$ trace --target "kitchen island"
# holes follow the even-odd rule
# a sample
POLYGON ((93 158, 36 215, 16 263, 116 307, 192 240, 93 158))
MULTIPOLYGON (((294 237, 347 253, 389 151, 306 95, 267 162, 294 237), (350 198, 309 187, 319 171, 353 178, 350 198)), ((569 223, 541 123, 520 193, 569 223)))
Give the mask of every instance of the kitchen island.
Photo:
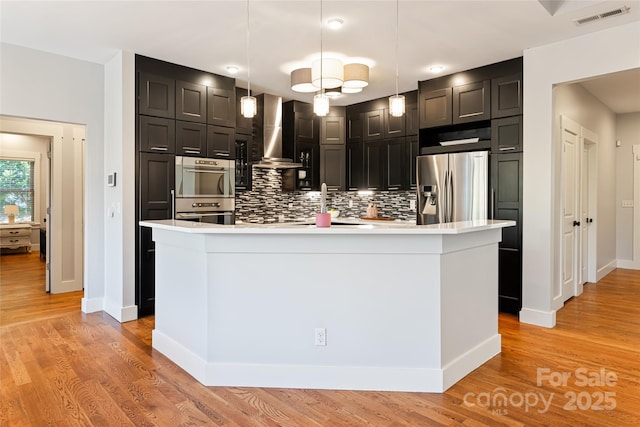
POLYGON ((516 225, 511 221, 474 221, 425 226, 403 223, 372 223, 358 222, 322 229, 305 223, 225 226, 193 222, 166 220, 139 222, 143 226, 151 227, 156 247, 155 327, 152 339, 154 347, 205 385, 368 390, 441 392, 501 351, 501 339, 498 333, 498 247, 503 227, 516 225))

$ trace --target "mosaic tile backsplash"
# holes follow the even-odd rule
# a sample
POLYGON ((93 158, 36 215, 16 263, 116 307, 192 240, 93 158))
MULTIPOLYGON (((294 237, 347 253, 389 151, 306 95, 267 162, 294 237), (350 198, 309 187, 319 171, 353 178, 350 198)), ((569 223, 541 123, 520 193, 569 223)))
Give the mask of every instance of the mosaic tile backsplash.
MULTIPOLYGON (((266 223, 302 220, 312 218, 320 208, 320 192, 316 191, 312 192, 306 191, 283 192, 281 171, 273 169, 254 169, 252 177, 253 190, 236 193, 236 222, 266 223)), ((415 221, 416 215, 416 209, 411 209, 410 202, 416 198, 415 191, 379 191, 371 195, 361 196, 354 192, 329 192, 327 198, 327 206, 340 211, 340 217, 353 218, 358 218, 366 215, 366 210, 369 203, 376 203, 378 207, 378 216, 395 218, 400 220, 415 221), (348 207, 351 200, 352 207, 348 207)))

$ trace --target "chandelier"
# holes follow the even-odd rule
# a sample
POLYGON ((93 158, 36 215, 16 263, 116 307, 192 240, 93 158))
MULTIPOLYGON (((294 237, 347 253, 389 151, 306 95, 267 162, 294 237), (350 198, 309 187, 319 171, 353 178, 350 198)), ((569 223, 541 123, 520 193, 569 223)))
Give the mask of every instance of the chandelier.
POLYGON ((350 63, 344 64, 340 59, 334 58, 326 58, 322 57, 312 62, 311 66, 296 69, 291 72, 291 89, 297 92, 309 93, 318 91, 321 87, 327 89, 341 88, 341 93, 355 93, 359 92, 369 84, 369 66, 361 63, 350 63))

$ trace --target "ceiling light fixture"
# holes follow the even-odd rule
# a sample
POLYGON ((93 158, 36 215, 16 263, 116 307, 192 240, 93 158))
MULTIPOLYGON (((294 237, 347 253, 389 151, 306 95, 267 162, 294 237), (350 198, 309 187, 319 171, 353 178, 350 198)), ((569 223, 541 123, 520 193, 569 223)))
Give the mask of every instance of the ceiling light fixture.
POLYGON ((440 65, 435 65, 428 68, 428 71, 434 73, 439 73, 443 71, 444 70, 444 66, 440 65))
MULTIPOLYGON (((329 111, 329 98, 324 94, 323 85, 323 73, 324 69, 323 58, 323 20, 322 16, 323 6, 322 0, 320 0, 320 67, 319 76, 320 92, 314 96, 314 101, 313 105, 314 113, 318 116, 322 117, 327 115, 329 111)), ((314 83, 313 74, 313 66, 312 69, 312 83, 314 83)))
POLYGON ((342 86, 341 91, 344 94, 350 94, 362 92, 363 88, 361 87, 357 88, 353 88, 344 86, 342 86))
POLYGON ((341 87, 336 87, 338 88, 334 88, 326 89, 325 91, 325 95, 331 99, 337 98, 341 96, 342 96, 342 92, 341 87))
POLYGON ((340 18, 332 18, 327 21, 327 24, 331 29, 336 30, 340 29, 344 23, 344 21, 340 18))
POLYGON ((301 92, 305 93, 316 92, 317 88, 311 83, 312 69, 310 68, 299 68, 291 71, 291 89, 297 92, 301 92))
POLYGON ((237 74, 239 71, 239 67, 230 65, 228 66, 226 66, 226 71, 233 75, 237 74))
POLYGON ((399 29, 398 20, 399 0, 396 0, 396 92, 394 96, 389 97, 389 112, 391 116, 396 117, 400 117, 404 115, 405 111, 405 97, 398 94, 398 81, 399 77, 398 68, 398 27, 399 29))
POLYGON ((241 99, 241 113, 243 117, 248 118, 252 118, 255 116, 257 108, 257 101, 255 97, 251 96, 250 83, 250 57, 249 53, 250 37, 250 9, 249 0, 247 0, 247 30, 246 37, 247 59, 247 96, 243 96, 241 99))

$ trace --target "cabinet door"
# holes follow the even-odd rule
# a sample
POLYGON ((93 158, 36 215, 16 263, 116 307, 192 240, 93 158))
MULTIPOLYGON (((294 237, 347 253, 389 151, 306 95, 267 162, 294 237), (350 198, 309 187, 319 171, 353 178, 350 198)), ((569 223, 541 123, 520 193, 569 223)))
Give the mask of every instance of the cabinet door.
POLYGON ((357 143, 363 141, 364 127, 363 113, 359 112, 351 113, 347 111, 347 143, 357 143))
POLYGON ((385 159, 386 145, 384 142, 366 142, 364 145, 364 187, 368 190, 381 190, 385 189, 385 159))
POLYGON ((491 140, 492 153, 521 152, 522 150, 522 123, 521 116, 514 116, 505 118, 492 120, 491 125, 491 131, 492 135, 491 140))
POLYGON ((347 164, 348 190, 359 190, 364 188, 364 142, 357 142, 359 143, 347 144, 347 164))
POLYGON ((417 167, 416 162, 416 158, 419 153, 419 149, 418 136, 415 135, 407 137, 406 142, 406 158, 407 164, 406 168, 407 174, 406 181, 410 190, 415 190, 416 188, 417 167))
POLYGON ((181 120, 197 122, 202 123, 206 123, 206 86, 180 81, 176 81, 176 119, 181 120))
POLYGON ((406 108, 405 133, 407 136, 414 135, 418 135, 420 126, 419 122, 418 109, 417 95, 417 91, 414 91, 407 94, 406 103, 406 108))
POLYGON ((154 314, 155 302, 155 243, 152 238, 152 230, 147 227, 138 226, 138 271, 136 297, 136 304, 138 307, 138 313, 139 317, 150 315, 154 314))
POLYGON ((206 157, 206 143, 207 137, 206 133, 207 129, 205 124, 196 123, 190 122, 176 121, 176 153, 180 155, 197 156, 206 157))
POLYGON ((328 191, 344 191, 346 186, 345 183, 346 177, 345 168, 346 164, 345 157, 346 150, 344 146, 332 145, 324 145, 320 147, 320 183, 326 183, 328 191))
POLYGON ((139 169, 140 173, 140 184, 139 193, 140 205, 139 220, 150 220, 171 219, 173 214, 173 201, 171 196, 171 192, 175 187, 175 155, 149 153, 140 153, 140 165, 139 169))
POLYGON ((406 165, 405 164, 406 153, 405 146, 405 138, 397 138, 395 139, 386 141, 386 174, 386 189, 391 191, 404 189, 405 187, 406 165))
POLYGON ((317 144, 319 141, 318 129, 316 127, 316 117, 313 113, 295 112, 294 119, 294 141, 302 143, 313 143, 317 144))
POLYGON ((385 109, 380 109, 364 113, 364 141, 373 141, 382 140, 384 136, 385 126, 385 109))
POLYGON ((491 114, 492 118, 498 118, 518 115, 522 115, 522 73, 516 74, 493 79, 492 78, 491 101, 491 114))
POLYGON ((426 128, 450 125, 452 124, 452 88, 444 88, 438 90, 430 91, 420 94, 420 103, 419 107, 420 117, 420 128, 426 128))
POLYGON ((516 226, 503 229, 502 240, 499 245, 499 307, 500 311, 516 314, 520 311, 522 304, 522 173, 522 153, 514 153, 492 155, 490 208, 491 218, 496 219, 511 220, 516 221, 516 226))
POLYGON ((207 87, 207 123, 210 125, 224 126, 234 128, 236 124, 236 103, 235 90, 229 90, 207 87))
POLYGON ((303 164, 303 168, 297 169, 296 180, 296 187, 300 190, 306 191, 311 190, 319 190, 320 186, 319 182, 320 176, 320 145, 313 143, 295 143, 295 159, 298 159, 303 164))
POLYGON ((175 118, 175 80, 168 78, 154 75, 144 72, 140 72, 139 79, 139 114, 168 118, 175 118))
POLYGON ((220 126, 212 126, 207 126, 206 152, 207 157, 220 158, 235 158, 235 133, 234 129, 220 126))
POLYGON ((491 83, 489 79, 484 81, 453 87, 453 124, 465 123, 491 119, 490 118, 491 97, 490 96, 491 83))
POLYGON ((386 139, 404 136, 405 134, 405 124, 407 113, 399 117, 395 117, 389 114, 389 110, 385 108, 385 127, 384 138, 386 139))
POLYGON ((345 125, 345 117, 333 116, 327 116, 321 118, 320 137, 320 143, 325 144, 344 145, 346 136, 345 125))
POLYGON ((174 154, 176 145, 175 134, 175 120, 139 115, 139 150, 145 152, 161 152, 170 154, 174 154))

